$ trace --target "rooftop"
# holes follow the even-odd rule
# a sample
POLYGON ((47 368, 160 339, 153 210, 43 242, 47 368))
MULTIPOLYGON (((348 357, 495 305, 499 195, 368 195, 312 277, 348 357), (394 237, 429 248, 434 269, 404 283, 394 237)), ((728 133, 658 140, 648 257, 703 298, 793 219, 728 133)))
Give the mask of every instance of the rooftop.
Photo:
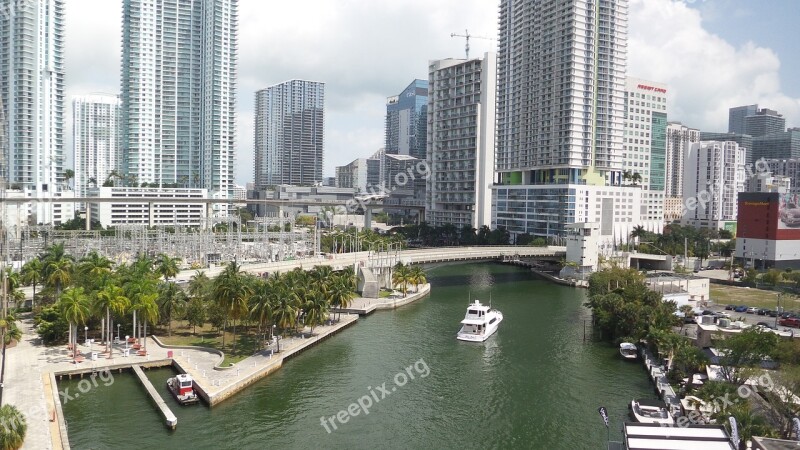
POLYGON ((623 431, 626 445, 628 449, 656 450, 735 450, 728 434, 723 426, 709 425, 693 425, 682 427, 667 427, 657 424, 625 423, 623 431))

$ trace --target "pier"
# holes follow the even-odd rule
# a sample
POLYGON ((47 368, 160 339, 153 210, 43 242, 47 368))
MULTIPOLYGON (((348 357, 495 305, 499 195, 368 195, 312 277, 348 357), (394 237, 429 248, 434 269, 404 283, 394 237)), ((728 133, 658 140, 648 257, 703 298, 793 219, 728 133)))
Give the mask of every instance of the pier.
POLYGON ((150 381, 146 376, 139 365, 133 365, 132 367, 134 372, 137 376, 158 408, 165 419, 167 428, 174 429, 177 425, 177 418, 158 393, 150 381))

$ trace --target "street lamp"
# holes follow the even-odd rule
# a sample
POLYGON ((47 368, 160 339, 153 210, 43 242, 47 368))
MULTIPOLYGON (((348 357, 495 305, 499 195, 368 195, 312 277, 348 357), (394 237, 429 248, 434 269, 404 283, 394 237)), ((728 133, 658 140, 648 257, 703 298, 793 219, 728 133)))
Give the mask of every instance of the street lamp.
POLYGON ((119 341, 120 339, 120 324, 117 324, 117 335, 116 340, 119 341))
POLYGON ((86 326, 84 327, 85 333, 85 341, 87 344, 88 346, 88 326, 86 326))
POLYGON ((276 352, 280 354, 280 350, 279 337, 276 333, 276 325, 273 325, 273 337, 275 340, 277 348, 276 352))

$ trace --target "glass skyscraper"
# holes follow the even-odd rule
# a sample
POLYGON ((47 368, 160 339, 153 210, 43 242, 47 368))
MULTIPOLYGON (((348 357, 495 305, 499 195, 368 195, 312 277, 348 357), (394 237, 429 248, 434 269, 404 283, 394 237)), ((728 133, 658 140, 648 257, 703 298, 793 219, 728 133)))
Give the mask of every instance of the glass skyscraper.
POLYGON ((424 160, 426 156, 427 122, 428 92, 428 80, 416 79, 398 95, 387 98, 385 134, 385 148, 386 154, 394 154, 407 155, 424 160))
POLYGON ((729 110, 729 125, 728 132, 738 134, 746 134, 745 129, 745 118, 749 116, 754 115, 758 109, 757 103, 752 105, 748 105, 731 108, 729 110))
POLYGON ((310 186, 322 181, 324 133, 324 83, 304 80, 291 80, 256 92, 254 168, 256 189, 261 189, 282 184, 310 186))
POLYGON ((122 80, 121 84, 122 118, 123 171, 140 183, 171 184, 207 189, 214 197, 229 198, 232 190, 235 153, 235 140, 238 0, 123 0, 122 80))

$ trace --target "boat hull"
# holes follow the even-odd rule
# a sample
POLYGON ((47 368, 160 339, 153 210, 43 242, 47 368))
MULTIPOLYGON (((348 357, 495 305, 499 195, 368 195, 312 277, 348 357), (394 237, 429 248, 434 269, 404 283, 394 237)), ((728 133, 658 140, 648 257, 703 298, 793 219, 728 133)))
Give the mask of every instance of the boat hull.
POLYGON ((182 395, 177 391, 176 382, 175 378, 171 378, 167 380, 167 387, 169 391, 172 395, 175 400, 182 405, 188 405, 200 402, 199 401, 199 398, 196 393, 192 391, 191 395, 182 395))
POLYGON ((675 423, 674 419, 670 413, 664 408, 664 413, 665 417, 653 417, 642 415, 637 413, 637 405, 634 401, 629 404, 630 412, 631 419, 636 422, 640 423, 651 424, 672 425, 675 423))
POLYGON ((462 341, 469 342, 483 342, 489 338, 496 333, 499 328, 499 324, 503 321, 501 316, 491 327, 487 328, 486 332, 482 334, 467 333, 463 331, 463 327, 457 334, 457 339, 462 341))

